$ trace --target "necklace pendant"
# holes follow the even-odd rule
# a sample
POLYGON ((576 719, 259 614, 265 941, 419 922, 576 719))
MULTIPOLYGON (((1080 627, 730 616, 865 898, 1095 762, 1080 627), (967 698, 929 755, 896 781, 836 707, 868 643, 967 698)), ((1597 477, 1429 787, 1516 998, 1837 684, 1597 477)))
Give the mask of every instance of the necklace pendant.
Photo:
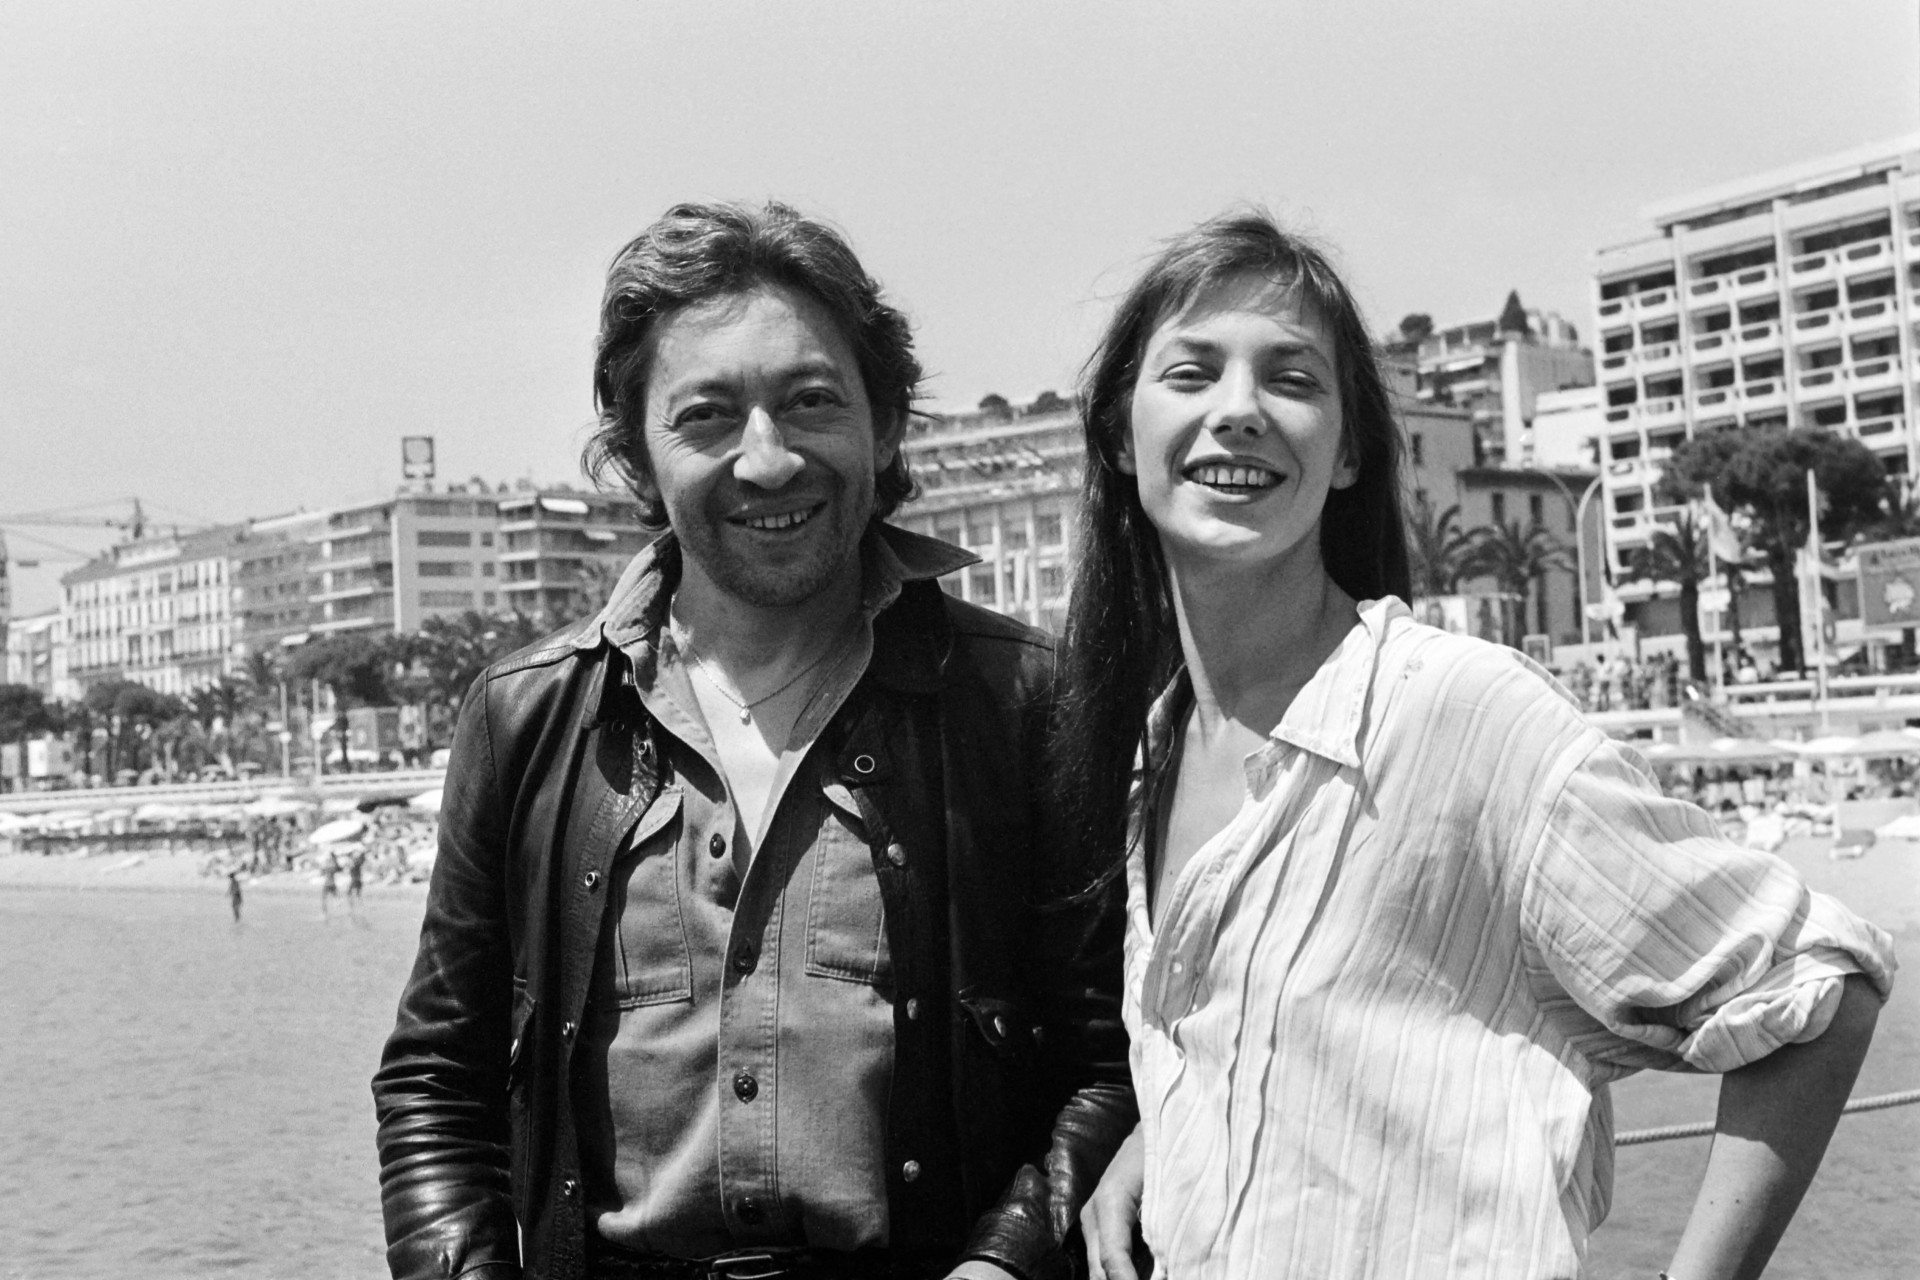
POLYGON ((739 714, 740 721, 743 725, 751 722, 751 707, 740 707, 739 714))

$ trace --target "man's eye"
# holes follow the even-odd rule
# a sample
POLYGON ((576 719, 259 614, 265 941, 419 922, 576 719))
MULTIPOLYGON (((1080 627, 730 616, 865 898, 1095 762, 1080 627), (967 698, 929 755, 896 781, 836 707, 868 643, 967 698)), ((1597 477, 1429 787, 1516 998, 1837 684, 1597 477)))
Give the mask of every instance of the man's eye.
POLYGON ((795 409, 803 411, 815 411, 836 407, 840 402, 838 397, 826 388, 811 388, 798 393, 791 402, 795 409))
POLYGON ((688 407, 680 412, 674 419, 674 425, 681 429, 697 429, 721 424, 729 420, 730 416, 722 406, 714 404, 697 404, 688 407))

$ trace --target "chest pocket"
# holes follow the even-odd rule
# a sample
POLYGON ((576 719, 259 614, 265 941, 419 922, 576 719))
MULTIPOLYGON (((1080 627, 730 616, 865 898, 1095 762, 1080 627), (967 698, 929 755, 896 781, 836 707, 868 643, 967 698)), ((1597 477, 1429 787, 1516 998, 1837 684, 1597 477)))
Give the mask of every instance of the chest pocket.
POLYGON ((852 796, 837 784, 826 787, 827 800, 818 834, 807 856, 811 859, 807 913, 806 971, 813 976, 880 985, 891 983, 892 973, 882 899, 865 830, 852 796))
POLYGON ((610 909, 618 914, 616 993, 622 1009, 693 999, 690 951, 677 852, 681 810, 681 791, 675 786, 663 790, 642 816, 627 847, 612 867, 610 909))

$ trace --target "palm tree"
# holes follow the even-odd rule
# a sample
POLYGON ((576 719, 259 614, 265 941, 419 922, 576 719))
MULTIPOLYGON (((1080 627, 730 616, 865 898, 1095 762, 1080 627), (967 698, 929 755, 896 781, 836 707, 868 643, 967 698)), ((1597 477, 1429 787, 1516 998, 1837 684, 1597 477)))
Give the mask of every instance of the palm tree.
POLYGON ((1459 525, 1460 508, 1456 503, 1437 513, 1424 495, 1417 500, 1409 525, 1409 545, 1414 591, 1417 596, 1428 598, 1456 593, 1473 548, 1473 538, 1459 525))
POLYGON ((1526 602, 1537 592, 1544 612, 1543 582, 1547 573, 1570 569, 1567 551, 1558 539, 1537 522, 1524 529, 1517 521, 1506 521, 1472 530, 1472 546, 1463 566, 1463 575, 1493 577, 1499 589, 1518 598, 1520 609, 1504 613, 1503 622, 1506 643, 1518 647, 1518 630, 1524 623, 1526 602))
POLYGON ((1690 679, 1703 685, 1707 679, 1706 656, 1699 618, 1699 586, 1713 575, 1706 527, 1688 510, 1670 525, 1658 525, 1646 545, 1634 549, 1629 561, 1629 575, 1634 578, 1678 583, 1680 619, 1686 641, 1690 679))

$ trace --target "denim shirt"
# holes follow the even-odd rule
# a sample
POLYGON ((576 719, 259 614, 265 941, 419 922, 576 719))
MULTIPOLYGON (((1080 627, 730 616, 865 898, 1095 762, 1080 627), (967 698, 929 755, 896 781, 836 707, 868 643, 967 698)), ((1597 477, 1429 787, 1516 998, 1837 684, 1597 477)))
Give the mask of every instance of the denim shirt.
POLYGON ((584 1102, 606 1122, 583 1127, 581 1141, 588 1218, 603 1239, 631 1248, 693 1258, 745 1246, 802 1244, 848 1250, 887 1243, 885 1128, 894 1050, 892 972, 881 899, 862 815, 817 738, 865 673, 873 648, 872 620, 909 581, 949 573, 972 558, 924 543, 909 549, 910 564, 875 538, 863 553, 863 597, 854 640, 803 712, 770 800, 764 832, 747 858, 747 835, 664 614, 662 581, 644 557, 610 606, 609 638, 629 652, 636 691, 656 724, 663 786, 610 870, 608 911, 580 1042, 584 1102))

